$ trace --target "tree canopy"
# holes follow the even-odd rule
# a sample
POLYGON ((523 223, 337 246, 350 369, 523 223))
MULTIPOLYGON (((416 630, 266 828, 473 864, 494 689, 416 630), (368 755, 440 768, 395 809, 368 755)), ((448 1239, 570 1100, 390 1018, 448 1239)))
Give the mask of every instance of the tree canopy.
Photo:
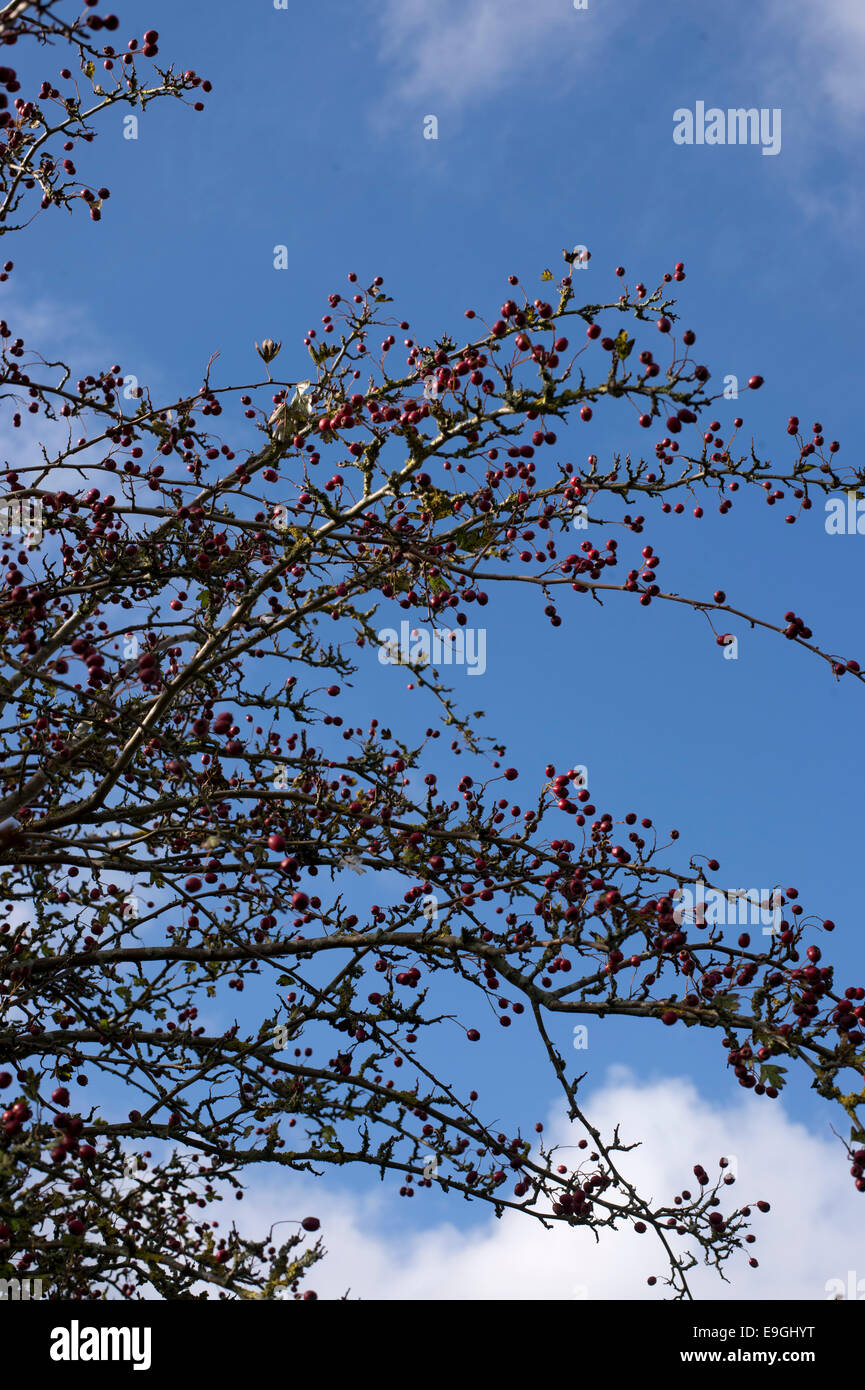
MULTIPOLYGON (((280 343, 262 341, 258 380, 224 387, 211 370, 159 403, 115 361, 78 378, 0 321, 3 424, 11 436, 34 416, 43 442, 4 467, 0 788, 0 1073, 0 1276, 36 1268, 52 1297, 228 1297, 315 1296, 305 1276, 323 1254, 318 1218, 299 1215, 289 1236, 212 1221, 217 1199, 241 1199, 250 1170, 368 1165, 410 1195, 432 1187, 546 1224, 645 1231, 659 1241, 658 1282, 675 1298, 689 1297, 688 1270, 748 1258, 754 1205, 742 1205, 728 1174, 694 1165, 695 1189, 656 1200, 628 1179, 629 1136, 599 1132, 581 1106, 579 1076, 556 1036, 558 1020, 628 1017, 663 1026, 711 1028, 738 1084, 768 1106, 795 1066, 846 1119, 842 1149, 864 1191, 862 988, 823 960, 827 922, 780 887, 769 904, 774 929, 758 941, 718 920, 718 861, 682 860, 678 831, 596 807, 580 769, 547 765, 543 779, 511 765, 505 742, 460 708, 444 668, 513 585, 533 586, 544 620, 559 628, 567 604, 677 602, 704 613, 723 646, 731 615, 797 645, 832 676, 863 680, 856 660, 824 650, 799 614, 762 618, 712 597, 665 592, 654 547, 642 540, 652 508, 730 511, 740 489, 789 505, 786 522, 864 478, 839 464, 838 444, 789 420, 786 463, 761 461, 678 321, 679 262, 651 288, 619 274, 606 303, 578 304, 574 254, 565 250, 561 276, 545 270, 543 300, 510 275, 503 300, 422 344, 377 276, 347 275, 291 362, 299 381, 279 377, 280 343), (533 1030, 579 1140, 564 1164, 542 1133, 485 1117, 476 1091, 436 1061, 443 1035, 458 1061, 497 1026, 533 1030), (646 428, 647 456, 561 462, 557 431, 608 397, 646 428), (421 740, 400 732, 393 712, 369 712, 364 672, 398 659, 435 711, 421 740), (359 914, 352 899, 356 872, 378 875, 380 903, 359 914), (246 990, 261 1005, 253 1028, 235 997, 246 990), (409 641, 388 652, 383 634, 409 624, 409 641), (436 629, 439 647, 411 629, 420 621, 436 629)), ((160 66, 159 36, 151 29, 115 52, 116 16, 63 18, 64 4, 17 2, 1 11, 3 45, 34 43, 69 63, 27 99, 12 66, 0 71, 0 232, 18 233, 51 208, 108 220, 109 189, 81 186, 70 154, 111 108, 170 97, 203 110, 206 78, 160 66)))

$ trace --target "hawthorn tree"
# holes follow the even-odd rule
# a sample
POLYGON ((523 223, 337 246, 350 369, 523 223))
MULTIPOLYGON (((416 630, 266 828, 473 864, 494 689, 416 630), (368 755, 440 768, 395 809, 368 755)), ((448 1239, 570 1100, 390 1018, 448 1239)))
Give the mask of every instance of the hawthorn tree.
MULTIPOLYGON (((362 716, 364 676, 395 613, 459 630, 515 584, 532 585, 553 628, 562 609, 621 592, 636 603, 683 602, 720 626, 735 613, 861 681, 858 662, 821 650, 800 615, 769 622, 711 598, 663 592, 644 512, 713 504, 728 514, 738 489, 760 488, 771 505, 792 494, 790 524, 820 496, 855 486, 817 424, 808 439, 791 418, 789 462, 773 467, 738 442, 742 419, 723 425, 709 370, 693 358, 694 332, 677 333, 672 284, 685 278, 679 263, 652 289, 620 279, 608 303, 577 306, 568 252, 563 277, 532 300, 513 274, 496 313, 466 312, 466 337, 418 343, 376 277, 330 294, 320 330, 307 332, 309 382, 271 379, 280 344, 263 341, 264 380, 221 387, 207 368, 201 385, 159 405, 114 362, 83 377, 40 356, 2 320, 2 406, 7 429, 39 416, 42 449, 5 467, 0 766, 0 1082, 0 1276, 37 1272, 51 1298, 137 1297, 149 1287, 164 1298, 314 1296, 304 1276, 323 1254, 316 1217, 293 1220, 288 1239, 212 1219, 218 1200, 242 1197, 247 1170, 259 1165, 319 1173, 334 1165, 369 1165, 410 1196, 432 1186, 545 1224, 649 1232, 658 1241, 658 1282, 675 1298, 690 1297, 688 1270, 749 1256, 751 1215, 722 1166, 662 1202, 642 1195, 627 1174, 632 1139, 594 1127, 554 1032, 559 1021, 621 1016, 714 1029, 737 1083, 770 1105, 794 1063, 849 1120, 846 1148, 857 1189, 865 1190, 861 1091, 865 989, 837 978, 817 942, 834 924, 805 914, 792 887, 778 895, 779 929, 757 944, 680 907, 720 866, 683 860, 650 818, 598 812, 577 770, 547 766, 541 780, 510 766, 504 745, 481 735, 459 709, 437 666, 410 651, 410 676, 437 710, 422 740, 401 737, 390 719, 362 716), (468 1052, 491 1025, 534 1030, 580 1141, 564 1164, 542 1135, 487 1122, 474 1092, 448 1082, 431 1060, 442 1033, 468 1052), (647 429, 647 458, 590 456, 582 470, 558 461, 556 427, 613 396, 647 429), (256 1026, 206 1027, 197 1016, 229 1015, 245 988, 261 1003, 256 1026), (353 911, 353 869, 378 876, 380 904, 353 911), (588 537, 570 551, 579 507, 588 537)), ((157 33, 132 38, 122 56, 97 40, 119 24, 89 1, 74 21, 56 1, 6 6, 0 41, 66 45, 71 66, 23 100, 14 69, 2 67, 0 230, 25 227, 38 210, 86 203, 95 221, 109 192, 79 187, 69 152, 104 109, 210 89, 196 73, 159 69, 157 33)))

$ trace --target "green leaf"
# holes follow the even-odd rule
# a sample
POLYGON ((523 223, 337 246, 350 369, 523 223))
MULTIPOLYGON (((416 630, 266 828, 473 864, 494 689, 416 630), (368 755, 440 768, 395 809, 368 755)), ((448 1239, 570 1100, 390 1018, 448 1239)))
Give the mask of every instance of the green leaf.
POLYGON ((494 532, 492 528, 486 525, 480 530, 462 529, 455 534, 453 539, 459 547, 471 553, 476 553, 484 548, 490 541, 494 532))
POLYGON ((615 340, 615 346, 619 358, 623 361, 628 357, 635 343, 635 339, 629 339, 625 330, 621 330, 618 334, 615 340))
POLYGON ((723 1011, 736 1012, 739 1006, 739 995, 731 993, 716 994, 710 1002, 712 1007, 723 1011))
POLYGON ((84 65, 84 70, 88 78, 92 79, 95 73, 95 64, 89 59, 84 65))
POLYGON ((778 1065, 766 1063, 760 1063, 760 1080, 762 1084, 781 1090, 785 1083, 783 1076, 786 1072, 786 1068, 778 1065))
POLYGON ((335 355, 337 349, 326 343, 319 344, 321 345, 310 344, 309 349, 310 354, 317 366, 320 365, 330 356, 335 355))
POLYGON ((451 495, 439 489, 431 489, 424 498, 425 508, 430 511, 435 519, 440 519, 452 515, 452 509, 453 501, 451 495))

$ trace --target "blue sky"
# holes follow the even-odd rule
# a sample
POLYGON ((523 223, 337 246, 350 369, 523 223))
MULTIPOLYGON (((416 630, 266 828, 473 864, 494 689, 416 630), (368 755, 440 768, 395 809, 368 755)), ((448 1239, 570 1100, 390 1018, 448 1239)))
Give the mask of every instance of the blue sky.
MULTIPOLYGON (((574 277, 578 302, 613 299, 617 264, 651 287, 680 259, 679 309, 714 377, 764 375, 762 392, 717 405, 719 420, 741 414, 759 454, 792 461, 787 416, 821 422, 855 468, 861 427, 862 139, 865 21, 859 0, 732 2, 711 10, 674 0, 650 9, 634 0, 591 0, 579 11, 566 0, 381 0, 378 4, 296 3, 149 0, 142 18, 160 32, 160 59, 195 69, 215 84, 202 115, 163 101, 142 116, 138 141, 123 140, 118 114, 77 162, 80 174, 113 190, 100 225, 51 211, 17 242, 9 319, 15 333, 35 319, 46 354, 57 344, 91 369, 117 360, 166 400, 196 388, 214 351, 216 384, 259 379, 253 340, 282 339, 281 373, 293 379, 309 372, 302 340, 351 269, 364 281, 379 273, 418 340, 464 333, 463 310, 496 311, 513 271, 534 296, 544 266, 561 275, 561 247, 589 246, 591 266, 574 277), (773 158, 754 146, 676 146, 673 111, 696 105, 781 109, 782 146, 773 158), (290 269, 273 269, 274 246, 286 245, 290 269), (424 139, 424 118, 437 117, 438 139, 424 139)), ((487 730, 507 742, 526 803, 546 764, 587 764, 594 801, 618 817, 631 810, 681 832, 680 853, 716 855, 731 885, 795 885, 806 908, 839 924, 828 950, 844 985, 864 978, 858 883, 862 836, 862 687, 783 639, 731 620, 739 659, 725 660, 705 620, 683 607, 610 596, 603 609, 567 592, 557 632, 540 623, 536 595, 512 589, 486 609, 487 669, 481 678, 456 669, 452 682, 465 707, 485 710, 487 730)), ((731 602, 775 623, 792 607, 826 649, 865 662, 862 579, 865 538, 826 535, 821 502, 793 526, 783 524, 785 508, 740 495, 730 515, 664 517, 652 506, 643 536, 663 557, 663 586, 702 599, 721 586, 731 602)), ((585 1061, 597 1086, 611 1065, 633 1067, 640 1086, 660 1077, 686 1078, 704 1103, 740 1103, 714 1036, 610 1022, 593 1031, 585 1061)), ((532 1121, 555 1100, 539 1057, 515 1038, 497 1039, 482 1059, 483 1094, 532 1121)), ((559 430, 561 456, 575 462, 645 444, 626 409, 598 408, 592 423, 559 430)), ((399 728, 430 719, 397 670, 370 664, 357 673, 355 710, 384 707, 399 728)), ((784 1094, 784 1115, 828 1139, 829 1108, 802 1085, 784 1094)), ((399 1223, 488 1222, 484 1212, 394 1201, 399 1223)), ((139 24, 134 7, 118 0, 122 35, 139 24)), ((837 1211, 860 1213, 848 1178, 837 1211)), ((366 880, 354 884, 360 900, 377 896, 366 880)), ((62 64, 38 55, 39 77, 62 64)))

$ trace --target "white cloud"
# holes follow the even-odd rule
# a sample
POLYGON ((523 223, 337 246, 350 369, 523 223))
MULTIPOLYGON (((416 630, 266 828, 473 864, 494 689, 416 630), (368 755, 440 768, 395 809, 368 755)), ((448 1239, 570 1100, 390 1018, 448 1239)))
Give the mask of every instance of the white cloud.
MULTIPOLYGON (((610 46, 622 29, 631 34, 636 7, 626 2, 604 7, 591 0, 585 10, 575 10, 570 0, 445 0, 431 6, 426 0, 386 0, 379 10, 381 58, 395 76, 389 84, 390 100, 430 103, 430 109, 462 107, 490 97, 507 88, 510 98, 546 100, 553 77, 559 93, 574 80, 579 69, 589 62, 597 63, 600 49, 610 46)), ((797 88, 803 105, 828 101, 832 112, 842 123, 857 122, 865 109, 865 85, 861 77, 865 55, 865 6, 861 0, 772 0, 762 15, 754 16, 757 27, 751 50, 735 57, 739 76, 747 65, 770 87, 781 84, 788 91, 790 72, 802 73, 797 88)))
POLYGON ((771 27, 776 31, 781 52, 776 52, 776 57, 783 59, 786 72, 799 71, 804 95, 822 93, 831 104, 836 115, 845 123, 857 123, 865 110, 865 84, 861 78, 865 59, 865 7, 860 0, 825 0, 817 6, 810 0, 774 0, 768 16, 771 27), (785 39, 793 49, 784 55, 785 39))
MULTIPOLYGON (((621 1158, 622 1171, 646 1194, 666 1203, 684 1188, 694 1191, 693 1165, 699 1161, 713 1177, 720 1157, 735 1155, 739 1177, 728 1198, 732 1207, 765 1198, 773 1210, 752 1217, 758 1269, 750 1269, 744 1252, 727 1265, 728 1284, 702 1266, 690 1275, 692 1291, 699 1298, 826 1300, 828 1280, 848 1281, 848 1270, 865 1282, 861 1235, 864 1195, 854 1191, 840 1143, 827 1130, 819 1138, 785 1115, 783 1104, 743 1094, 722 1106, 707 1105, 690 1079, 662 1078, 643 1083, 626 1068, 615 1068, 585 1106, 602 1134, 621 1121, 623 1141, 642 1140, 642 1147, 621 1158)), ((251 1235, 274 1221, 317 1215, 328 1254, 303 1283, 323 1298, 356 1297, 387 1300, 574 1299, 621 1300, 663 1297, 662 1287, 648 1288, 647 1276, 664 1274, 661 1246, 650 1234, 640 1236, 627 1229, 602 1233, 599 1246, 589 1232, 561 1227, 546 1231, 537 1222, 513 1212, 464 1227, 465 1200, 454 1195, 452 1220, 435 1220, 422 1231, 397 1226, 400 1199, 389 1179, 380 1191, 360 1196, 348 1192, 335 1172, 313 1179, 303 1175, 253 1184, 244 1203, 242 1228, 251 1235)), ((564 1144, 575 1142, 560 1111, 546 1125, 546 1137, 564 1144)), ((419 1193, 411 1201, 416 1208, 425 1198, 419 1193)))
POLYGON ((551 67, 560 81, 564 70, 573 75, 574 63, 583 63, 599 41, 608 38, 612 28, 624 23, 629 6, 600 7, 577 11, 568 0, 471 0, 441 0, 433 6, 425 0, 388 0, 381 8, 382 58, 400 74, 394 94, 401 99, 422 100, 454 107, 488 95, 513 78, 515 94, 522 93, 527 101, 533 101, 535 90, 548 90, 551 67))
MULTIPOLYGON (((26 352, 22 364, 35 381, 60 384, 61 368, 42 364, 66 363, 72 371, 66 389, 73 392, 79 375, 100 373, 118 361, 118 346, 111 343, 89 308, 80 302, 27 294, 26 281, 20 286, 13 281, 4 292, 3 314, 14 338, 23 337, 26 352)), ((83 436, 100 434, 105 422, 90 413, 69 420, 47 418, 40 404, 39 412, 30 414, 26 387, 6 400, 6 409, 0 421, 0 466, 18 468, 24 484, 37 484, 45 489, 82 489, 94 484, 106 488, 106 473, 94 467, 105 451, 105 442, 78 453, 62 469, 40 474, 47 457, 50 462, 61 456, 83 436), (17 428, 12 425, 11 415, 18 412, 22 423, 17 428)), ((129 385, 148 385, 152 379, 142 368, 129 385)), ((127 415, 135 403, 121 397, 121 403, 127 415)), ((130 375, 126 364, 121 363, 124 380, 130 375)))
POLYGON ((74 345, 77 353, 83 355, 94 352, 100 356, 104 355, 106 345, 102 336, 96 329, 90 313, 83 305, 44 297, 27 299, 23 291, 19 291, 4 301, 4 311, 14 336, 23 336, 26 349, 33 349, 48 357, 70 344, 74 345))

